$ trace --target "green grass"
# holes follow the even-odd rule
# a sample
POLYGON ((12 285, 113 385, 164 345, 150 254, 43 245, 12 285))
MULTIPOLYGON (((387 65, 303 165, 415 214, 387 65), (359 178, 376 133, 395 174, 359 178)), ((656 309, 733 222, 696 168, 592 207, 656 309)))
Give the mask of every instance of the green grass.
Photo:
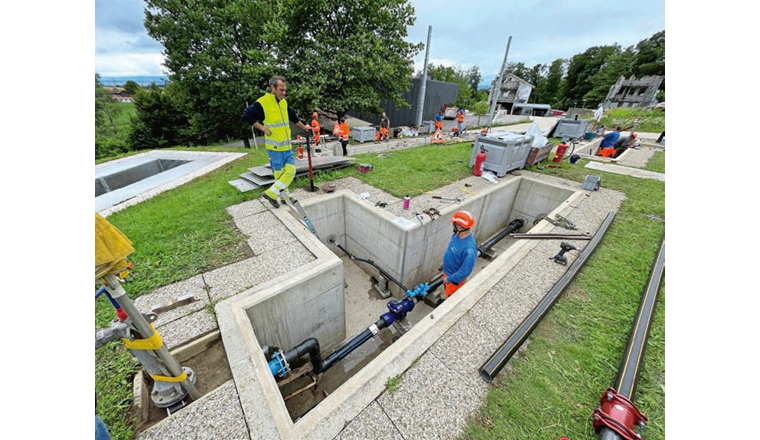
MULTIPOLYGON (((596 252, 534 334, 524 356, 512 360, 489 393, 481 414, 467 425, 466 439, 555 439, 565 434, 575 440, 594 437, 589 417, 604 390, 613 383, 640 296, 665 226, 647 215, 664 218, 664 182, 595 171, 602 177, 602 186, 623 192, 627 197, 611 227, 596 252)), ((124 287, 132 298, 243 258, 245 238, 234 226, 224 208, 259 197, 261 189, 241 194, 228 183, 248 168, 267 162, 265 150, 212 147, 203 150, 245 151, 250 154, 198 179, 110 216, 109 220, 130 238, 136 251, 129 257, 135 268, 124 287)), ((359 155, 356 163, 373 163, 373 172, 360 174, 355 167, 315 174, 315 185, 351 175, 399 197, 418 195, 470 175, 468 165, 471 143, 457 143, 448 145, 432 145, 388 153, 359 155)), ((104 419, 114 439, 129 440, 135 437, 128 411, 132 399, 131 382, 138 368, 118 341, 96 351, 96 413, 104 419)), ((664 439, 664 287, 656 311, 635 403, 651 420, 644 437, 648 440, 664 439)), ((588 172, 583 158, 574 166, 564 162, 562 169, 534 170, 581 183, 588 172)), ((104 327, 115 314, 105 298, 96 301, 96 328, 104 327)), ((308 178, 294 180, 292 188, 308 186, 308 178)), ((389 381, 389 391, 400 382, 400 376, 389 381)))
POLYGON ((651 157, 644 168, 644 169, 655 172, 665 173, 665 152, 655 151, 653 157, 651 157))
POLYGON ((640 108, 616 108, 612 109, 606 109, 600 123, 608 127, 608 131, 612 130, 616 125, 620 125, 624 129, 633 125, 635 117, 640 117, 640 122, 637 131, 642 132, 658 133, 664 131, 665 123, 665 112, 658 110, 648 110, 640 108))
POLYGON ((400 374, 392 378, 388 378, 386 384, 386 388, 389 394, 394 394, 403 380, 403 374, 400 374))
POLYGON ((114 120, 114 124, 118 127, 125 126, 131 125, 131 118, 136 115, 136 109, 134 103, 118 103, 117 105, 121 110, 120 115, 114 120))

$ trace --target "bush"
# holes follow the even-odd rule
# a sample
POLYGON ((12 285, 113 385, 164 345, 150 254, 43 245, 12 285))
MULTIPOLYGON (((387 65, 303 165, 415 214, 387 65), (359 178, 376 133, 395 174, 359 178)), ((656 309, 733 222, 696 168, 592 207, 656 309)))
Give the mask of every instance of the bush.
POLYGON ((132 150, 132 144, 130 138, 130 130, 126 128, 123 128, 114 134, 96 134, 95 143, 95 159, 100 159, 128 152, 132 150))

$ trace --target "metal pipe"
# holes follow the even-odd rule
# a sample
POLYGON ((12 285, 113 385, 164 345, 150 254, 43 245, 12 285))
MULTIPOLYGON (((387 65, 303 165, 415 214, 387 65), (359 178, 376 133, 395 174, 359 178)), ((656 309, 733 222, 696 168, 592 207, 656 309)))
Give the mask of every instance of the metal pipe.
POLYGON ((509 36, 508 43, 503 62, 498 78, 493 90, 492 97, 492 101, 489 107, 489 115, 488 119, 487 124, 488 129, 490 130, 493 120, 496 105, 501 92, 501 85, 503 80, 504 74, 504 70, 506 69, 507 61, 508 54, 511 43, 512 36, 509 36))
POLYGON ((592 235, 588 234, 563 234, 541 233, 514 233, 509 235, 515 239, 560 239, 583 240, 590 240, 592 235))
POLYGON ((432 30, 432 26, 429 26, 428 33, 426 48, 426 52, 421 81, 420 91, 418 101, 417 113, 415 122, 417 127, 420 127, 422 123, 424 105, 424 101, 426 89, 427 73, 428 64, 429 60, 429 53, 431 38, 432 30))
MULTIPOLYGON (((104 277, 105 285, 106 289, 126 313, 131 320, 137 331, 144 339, 152 336, 154 332, 145 318, 128 297, 119 280, 115 275, 111 274, 104 277)), ((180 377, 184 372, 180 365, 169 352, 164 344, 161 347, 153 351, 166 367, 171 375, 175 377, 180 377)), ((180 383, 194 401, 198 399, 202 396, 190 379, 185 379, 180 383)))
POLYGON ((493 353, 479 369, 481 377, 488 382, 494 379, 518 349, 527 339, 550 309, 557 301, 560 296, 592 254, 606 232, 615 216, 612 210, 607 216, 593 238, 588 245, 563 276, 531 313, 499 348, 496 352, 493 353))

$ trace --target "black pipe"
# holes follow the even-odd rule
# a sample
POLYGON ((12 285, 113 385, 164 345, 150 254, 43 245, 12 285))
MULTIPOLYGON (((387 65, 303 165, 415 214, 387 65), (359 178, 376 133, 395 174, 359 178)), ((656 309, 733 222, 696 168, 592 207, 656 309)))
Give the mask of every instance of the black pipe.
POLYGON ((377 269, 382 275, 400 287, 405 292, 410 290, 389 274, 384 270, 378 266, 371 260, 360 258, 355 256, 350 253, 343 247, 332 238, 330 238, 329 241, 334 244, 353 260, 363 262, 371 265, 377 269))
POLYGON ((653 314, 662 278, 664 274, 665 247, 664 236, 658 254, 651 269, 649 281, 641 300, 634 325, 631 332, 626 350, 614 386, 618 393, 632 400, 638 381, 638 374, 643 360, 646 343, 650 332, 653 314))
POLYGON ((604 235, 615 216, 612 210, 607 216, 589 244, 575 261, 564 275, 531 313, 499 348, 496 352, 493 353, 479 369, 481 377, 488 382, 494 379, 518 349, 525 341, 554 304, 588 259, 604 235))
POLYGON ((384 319, 381 318, 373 325, 364 330, 349 341, 337 349, 323 361, 319 370, 315 368, 314 372, 317 374, 324 372, 330 368, 360 346, 367 341, 379 331, 388 326, 387 325, 384 319))
POLYGON ((487 241, 478 247, 478 256, 480 256, 492 247, 498 242, 509 234, 515 231, 520 229, 526 222, 522 219, 516 219, 509 223, 508 227, 503 230, 491 239, 487 241))
POLYGON ((624 355, 622 359, 614 387, 605 391, 600 401, 600 406, 593 412, 594 426, 600 440, 622 440, 629 437, 628 433, 633 432, 634 425, 638 425, 640 429, 644 429, 647 419, 634 405, 633 398, 638 381, 638 374, 643 361, 646 344, 648 339, 655 307, 661 282, 664 275, 665 245, 663 236, 659 250, 651 269, 648 283, 644 290, 624 355), (610 406, 615 406, 615 411, 610 410, 610 406))
POLYGON ((308 338, 289 350, 285 354, 285 358, 289 365, 308 352, 313 368, 314 373, 323 370, 323 363, 320 354, 320 348, 318 340, 315 338, 308 338))

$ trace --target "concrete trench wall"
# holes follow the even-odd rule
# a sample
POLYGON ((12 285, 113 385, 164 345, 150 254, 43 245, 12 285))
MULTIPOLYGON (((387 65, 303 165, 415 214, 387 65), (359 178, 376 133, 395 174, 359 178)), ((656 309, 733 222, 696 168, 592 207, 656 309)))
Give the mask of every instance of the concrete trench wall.
MULTIPOLYGON (((442 211, 442 216, 431 224, 428 217, 424 226, 418 223, 396 223, 394 215, 358 198, 353 192, 343 191, 306 201, 303 206, 320 235, 319 239, 312 234, 286 210, 273 211, 298 238, 317 258, 290 277, 281 277, 224 301, 217 306, 219 325, 244 414, 252 439, 333 438, 385 389, 385 379, 402 373, 469 309, 538 242, 533 240, 518 241, 466 284, 457 295, 448 300, 347 381, 307 414, 293 423, 261 349, 262 345, 277 345, 286 350, 308 337, 317 336, 323 351, 345 339, 345 330, 342 262, 333 252, 338 250, 320 241, 332 234, 351 252, 374 261, 409 287, 434 275, 451 234, 450 217, 456 210, 467 209, 480 219, 475 241, 482 242, 519 216, 527 221, 523 230, 531 229, 533 219, 539 214, 566 214, 584 193, 520 177, 502 182, 459 205, 453 205, 442 211)), ((543 231, 553 227, 543 220, 534 230, 543 231)))

